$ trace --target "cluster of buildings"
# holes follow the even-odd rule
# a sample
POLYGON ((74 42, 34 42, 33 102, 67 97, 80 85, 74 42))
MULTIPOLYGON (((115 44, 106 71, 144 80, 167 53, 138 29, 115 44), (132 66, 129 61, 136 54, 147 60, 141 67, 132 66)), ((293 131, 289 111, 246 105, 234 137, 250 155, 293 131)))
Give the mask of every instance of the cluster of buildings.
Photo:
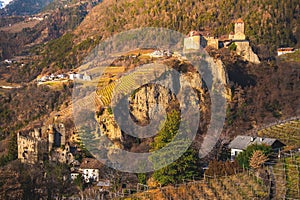
MULTIPOLYGON (((197 50, 201 49, 199 48, 211 47, 216 49, 229 47, 232 43, 234 43, 239 46, 243 46, 242 51, 237 51, 237 53, 244 56, 245 52, 241 52, 246 50, 250 50, 249 42, 246 38, 245 31, 245 25, 244 21, 240 18, 240 19, 236 20, 234 26, 234 32, 232 32, 227 36, 223 36, 219 38, 212 36, 210 36, 209 32, 205 31, 190 31, 187 36, 184 40, 184 51, 197 50)), ((297 50, 292 47, 287 47, 285 48, 278 48, 277 51, 277 55, 280 56, 286 54, 293 53, 297 50)), ((248 57, 252 60, 251 55, 248 57)), ((254 58, 254 60, 258 60, 258 58, 254 58)), ((253 53, 252 57, 255 56, 253 53)))
MULTIPOLYGON (((34 20, 43 21, 44 19, 44 17, 34 16, 33 17, 29 17, 28 20, 30 21, 34 20)), ((47 18, 48 18, 48 17, 47 16, 47 18)))
POLYGON ((224 36, 220 38, 215 37, 210 35, 209 32, 205 31, 190 31, 186 38, 184 40, 184 49, 185 51, 192 50, 198 50, 202 47, 204 48, 209 46, 210 47, 217 49, 225 47, 227 47, 234 42, 250 42, 246 40, 245 29, 245 24, 244 22, 241 18, 235 21, 234 30, 234 34, 232 31, 228 36, 224 36))
POLYGON ((78 73, 70 73, 68 74, 61 74, 53 75, 55 74, 47 75, 43 76, 38 79, 37 78, 37 82, 44 82, 51 81, 68 80, 81 80, 88 81, 92 80, 92 77, 86 73, 82 74, 78 73))
MULTIPOLYGON (((70 179, 75 180, 80 174, 84 182, 89 183, 95 182, 99 184, 100 178, 100 169, 104 166, 101 162, 95 159, 91 158, 85 158, 80 162, 74 158, 76 154, 80 153, 80 149, 72 146, 66 142, 66 130, 64 124, 60 123, 56 123, 40 128, 35 128, 27 133, 23 133, 19 132, 17 135, 18 153, 18 159, 23 163, 33 164, 44 161, 48 160, 67 164, 71 166, 70 179)), ((106 186, 110 186, 108 182, 105 180, 106 186)))
POLYGON ((210 36, 209 32, 203 31, 190 31, 186 38, 184 38, 184 52, 188 52, 198 50, 202 48, 211 47, 215 49, 226 48, 230 47, 232 44, 236 45, 236 50, 237 54, 241 56, 246 60, 250 62, 256 63, 260 63, 260 61, 257 55, 253 52, 249 42, 246 38, 245 31, 245 24, 244 22, 241 18, 235 21, 234 29, 234 33, 231 33, 227 36, 223 36, 219 38, 218 37, 210 36))

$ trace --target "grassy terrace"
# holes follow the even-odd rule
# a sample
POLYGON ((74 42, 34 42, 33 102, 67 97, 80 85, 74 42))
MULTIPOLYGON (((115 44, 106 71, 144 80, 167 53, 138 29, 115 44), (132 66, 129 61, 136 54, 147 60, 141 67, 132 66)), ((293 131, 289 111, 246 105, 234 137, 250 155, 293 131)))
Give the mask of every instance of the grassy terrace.
POLYGON ((262 137, 269 137, 276 138, 283 142, 284 143, 289 146, 299 147, 300 145, 300 120, 293 120, 295 121, 291 121, 284 124, 280 124, 269 127, 258 131, 258 135, 262 137))

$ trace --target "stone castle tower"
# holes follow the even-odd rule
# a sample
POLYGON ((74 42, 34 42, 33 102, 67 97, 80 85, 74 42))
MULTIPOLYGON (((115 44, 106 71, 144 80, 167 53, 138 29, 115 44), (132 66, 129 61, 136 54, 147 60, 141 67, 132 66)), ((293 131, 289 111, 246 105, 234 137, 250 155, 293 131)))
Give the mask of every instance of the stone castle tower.
POLYGON ((49 153, 53 147, 59 147, 63 145, 65 145, 66 141, 66 135, 65 137, 66 132, 64 124, 60 123, 59 124, 51 125, 50 124, 47 130, 48 136, 48 143, 49 153))
POLYGON ((239 19, 235 21, 234 34, 233 39, 238 40, 244 40, 246 39, 245 32, 245 25, 244 21, 240 18, 239 19))
POLYGON ((54 129, 53 125, 49 125, 48 130, 47 128, 48 138, 48 151, 50 152, 53 147, 54 143, 54 129))

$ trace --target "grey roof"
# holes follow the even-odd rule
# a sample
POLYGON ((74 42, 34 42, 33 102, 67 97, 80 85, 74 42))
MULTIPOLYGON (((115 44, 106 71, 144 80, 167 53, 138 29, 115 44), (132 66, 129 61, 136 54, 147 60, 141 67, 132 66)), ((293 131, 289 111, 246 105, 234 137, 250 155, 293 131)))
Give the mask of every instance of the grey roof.
POLYGON ((277 139, 271 138, 254 137, 250 136, 245 136, 239 135, 229 144, 229 148, 239 149, 244 150, 250 145, 255 144, 265 144, 271 146, 277 141, 277 139))
POLYGON ((97 184, 97 186, 102 187, 109 187, 110 185, 110 181, 108 180, 104 180, 106 181, 99 181, 97 184))

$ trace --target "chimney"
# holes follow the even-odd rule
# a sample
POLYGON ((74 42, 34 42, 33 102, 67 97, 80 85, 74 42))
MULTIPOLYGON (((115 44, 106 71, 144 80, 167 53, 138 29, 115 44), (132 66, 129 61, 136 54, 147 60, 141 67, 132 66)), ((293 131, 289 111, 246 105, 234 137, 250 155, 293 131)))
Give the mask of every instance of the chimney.
POLYGON ((251 137, 250 140, 252 143, 254 141, 254 137, 251 137))

